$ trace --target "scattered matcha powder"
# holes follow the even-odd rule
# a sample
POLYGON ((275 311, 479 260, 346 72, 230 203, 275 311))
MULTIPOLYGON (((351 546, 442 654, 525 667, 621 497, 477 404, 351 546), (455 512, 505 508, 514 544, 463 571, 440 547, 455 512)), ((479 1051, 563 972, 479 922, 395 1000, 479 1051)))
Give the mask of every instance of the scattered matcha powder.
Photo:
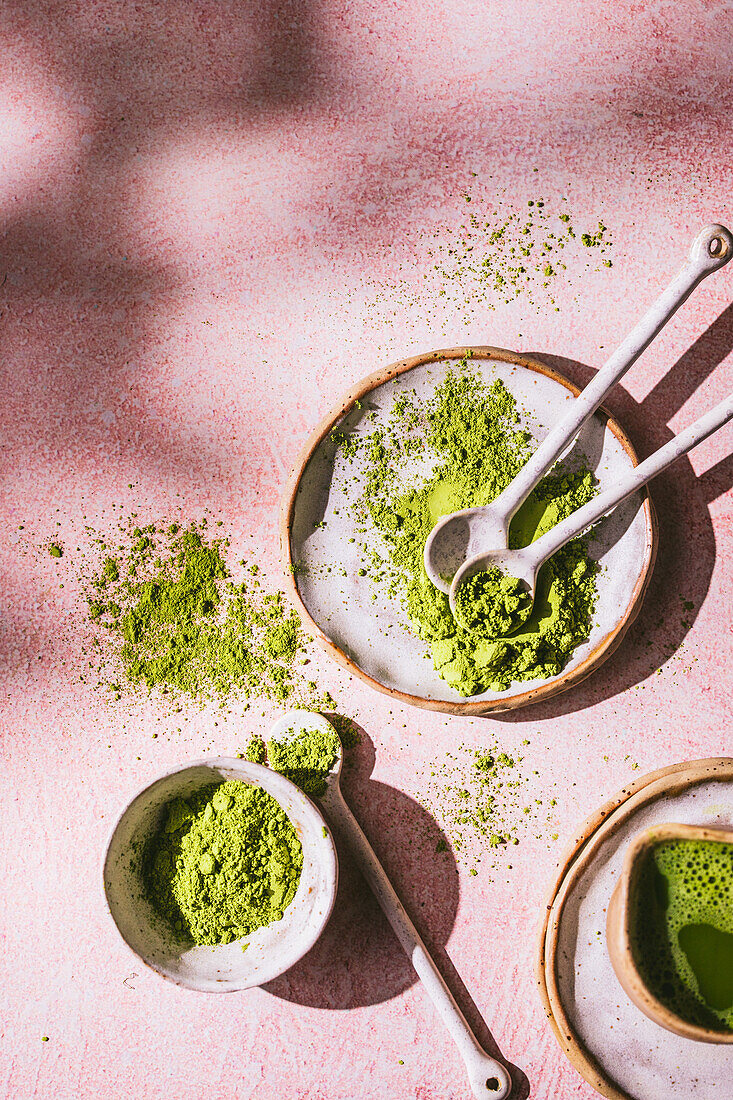
MULTIPOLYGON (((530 779, 522 755, 510 755, 497 747, 473 749, 461 745, 456 753, 448 753, 444 761, 431 765, 424 793, 418 797, 424 807, 438 820, 452 844, 458 859, 472 865, 486 858, 494 866, 502 851, 519 843, 529 830, 537 826, 542 815, 543 836, 547 824, 553 821, 554 800, 550 805, 551 809, 543 814, 543 801, 530 798, 525 792, 530 779)), ((448 850, 442 839, 435 848, 437 852, 448 850)))
MULTIPOLYGON (((497 189, 490 176, 484 183, 471 171, 471 181, 457 196, 463 200, 458 217, 429 231, 422 231, 404 240, 398 269, 422 273, 418 282, 399 276, 389 282, 371 278, 366 281, 377 291, 376 303, 418 308, 421 315, 437 316, 441 305, 454 307, 449 314, 454 325, 457 310, 462 312, 465 324, 476 310, 494 309, 520 299, 539 310, 548 301, 557 310, 555 287, 579 275, 579 271, 613 266, 608 254, 613 244, 608 228, 599 220, 595 232, 577 229, 565 196, 550 204, 541 194, 520 204, 503 189, 497 189)), ((394 263, 394 243, 390 244, 390 257, 394 263)))
POLYGON ((287 815, 272 796, 260 788, 233 780, 204 788, 189 799, 176 799, 169 804, 162 830, 150 839, 143 857, 143 878, 151 904, 183 940, 206 945, 229 943, 281 918, 297 891, 303 862, 302 846, 287 815))
POLYGON ((51 557, 56 558, 61 558, 63 555, 63 551, 62 547, 55 543, 51 543, 48 548, 48 552, 51 557))
MULTIPOLYGON (((134 685, 186 694, 201 699, 225 699, 234 694, 247 698, 260 697, 279 702, 290 700, 312 708, 334 704, 332 698, 299 673, 305 642, 297 612, 287 609, 281 592, 267 592, 250 568, 246 580, 235 584, 225 563, 226 539, 208 539, 205 520, 182 527, 178 524, 124 527, 124 541, 113 550, 99 539, 105 557, 88 585, 89 617, 109 634, 112 660, 121 664, 125 680, 134 685)), ((119 695, 121 688, 117 677, 113 687, 119 695)))

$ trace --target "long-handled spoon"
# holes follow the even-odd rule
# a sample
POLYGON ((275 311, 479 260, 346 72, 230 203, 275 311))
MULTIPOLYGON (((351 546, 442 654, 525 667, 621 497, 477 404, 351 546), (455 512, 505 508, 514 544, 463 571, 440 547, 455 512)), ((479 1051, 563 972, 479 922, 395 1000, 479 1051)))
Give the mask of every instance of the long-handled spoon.
POLYGON ((733 392, 725 399, 622 477, 613 488, 606 490, 526 547, 516 550, 494 549, 475 555, 463 564, 455 575, 450 588, 449 601, 454 615, 467 626, 465 611, 457 597, 462 586, 472 577, 485 572, 495 578, 497 573, 518 580, 520 606, 511 616, 513 620, 511 630, 517 629, 531 612, 536 590, 537 575, 542 565, 567 542, 583 532, 622 501, 642 487, 677 459, 687 453, 733 418, 733 392), (523 598, 524 593, 528 593, 529 599, 523 598))
POLYGON ((424 548, 424 563, 427 574, 436 587, 447 593, 452 580, 462 563, 484 548, 502 550, 507 547, 510 522, 517 510, 544 475, 561 455, 613 386, 618 382, 698 285, 708 274, 723 267, 733 255, 733 235, 723 225, 713 224, 703 229, 693 242, 688 258, 676 276, 614 353, 569 407, 567 413, 551 431, 505 490, 489 504, 457 511, 441 518, 431 531, 424 548))
MULTIPOLYGON (((319 801, 327 818, 338 825, 347 841, 352 855, 380 905, 465 1062, 473 1096, 481 1100, 504 1100, 509 1094, 513 1085, 507 1068, 483 1050, 448 988, 371 847, 367 838, 344 800, 340 786, 343 756, 339 739, 339 754, 326 779, 326 790, 319 801)), ((303 710, 293 710, 281 717, 271 729, 268 739, 283 742, 306 731, 321 730, 329 736, 337 735, 333 726, 322 715, 303 710)))

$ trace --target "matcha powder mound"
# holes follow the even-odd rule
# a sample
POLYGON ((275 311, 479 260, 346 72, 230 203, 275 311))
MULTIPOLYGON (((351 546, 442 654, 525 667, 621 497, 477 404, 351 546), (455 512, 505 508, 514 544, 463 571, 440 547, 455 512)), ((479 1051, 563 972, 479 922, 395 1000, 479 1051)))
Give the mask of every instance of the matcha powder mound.
POLYGON ((296 893, 303 864, 302 847, 291 822, 276 800, 261 788, 236 781, 206 787, 190 799, 177 799, 169 804, 162 830, 150 840, 144 859, 143 875, 148 897, 156 910, 182 938, 204 945, 224 944, 248 935, 259 928, 281 919, 296 893))
MULTIPOLYGON (((559 674, 577 646, 588 638, 596 595, 595 578, 599 567, 587 554, 587 537, 573 540, 556 553, 540 572, 532 614, 515 634, 503 635, 523 597, 506 590, 503 616, 488 617, 479 613, 469 627, 460 625, 452 617, 447 595, 435 588, 424 570, 423 553, 426 540, 435 523, 448 512, 491 502, 511 481, 531 454, 531 436, 520 425, 516 401, 499 379, 487 386, 464 358, 457 369, 450 369, 430 399, 418 398, 413 391, 402 391, 395 399, 388 420, 363 433, 334 433, 346 479, 356 454, 361 454, 365 468, 363 491, 353 509, 362 534, 376 529, 387 551, 382 555, 364 542, 365 574, 380 588, 401 599, 411 627, 427 643, 437 672, 463 696, 508 689, 512 682, 547 678, 559 674), (432 474, 403 483, 404 471, 431 460, 432 474)), ((512 520, 508 542, 513 549, 527 545, 592 498, 596 490, 593 475, 586 469, 565 470, 557 467, 536 488, 512 520)))
POLYGON ((260 737, 253 737, 249 742, 242 756, 255 763, 268 763, 271 768, 287 777, 309 796, 318 797, 326 792, 326 778, 339 755, 341 748, 337 734, 318 729, 304 731, 296 735, 290 730, 283 741, 269 740, 265 743, 260 737))
POLYGON ((304 638, 297 612, 287 609, 281 592, 267 592, 251 567, 244 582, 234 583, 225 562, 226 539, 208 539, 204 522, 181 529, 176 523, 167 528, 152 524, 127 531, 125 543, 107 555, 91 581, 88 599, 90 618, 110 633, 114 659, 120 659, 127 681, 151 689, 172 690, 203 699, 225 699, 234 693, 281 702, 292 698, 314 707, 334 702, 329 697, 319 698, 316 684, 305 681, 298 671, 304 638))

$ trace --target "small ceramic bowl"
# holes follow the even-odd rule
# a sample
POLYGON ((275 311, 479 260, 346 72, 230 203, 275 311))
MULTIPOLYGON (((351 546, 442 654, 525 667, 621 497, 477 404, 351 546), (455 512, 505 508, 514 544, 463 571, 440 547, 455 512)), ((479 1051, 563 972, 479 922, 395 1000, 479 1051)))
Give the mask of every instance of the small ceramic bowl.
POLYGON ((654 995, 646 984, 635 963, 631 935, 635 896, 644 859, 651 849, 662 842, 672 840, 711 841, 733 844, 733 830, 680 824, 659 824, 651 827, 638 834, 627 850, 622 870, 608 906, 606 932, 608 950, 613 967, 621 985, 633 1003, 653 1021, 670 1031, 685 1038, 711 1043, 733 1043, 733 1033, 694 1024, 677 1015, 654 995))
POLYGON ((109 911, 127 945, 147 965, 174 983, 199 991, 222 992, 245 989, 268 982, 294 965, 316 942, 327 923, 334 904, 338 878, 337 854, 331 832, 317 807, 287 778, 265 767, 239 759, 213 758, 193 763, 166 773, 137 795, 122 814, 111 835, 104 862, 104 887, 109 911), (247 939, 213 947, 181 944, 146 899, 142 879, 141 853, 149 836, 160 827, 165 805, 177 797, 189 797, 202 787, 233 779, 262 787, 278 802, 293 823, 303 849, 303 867, 297 893, 281 919, 255 931, 247 939))

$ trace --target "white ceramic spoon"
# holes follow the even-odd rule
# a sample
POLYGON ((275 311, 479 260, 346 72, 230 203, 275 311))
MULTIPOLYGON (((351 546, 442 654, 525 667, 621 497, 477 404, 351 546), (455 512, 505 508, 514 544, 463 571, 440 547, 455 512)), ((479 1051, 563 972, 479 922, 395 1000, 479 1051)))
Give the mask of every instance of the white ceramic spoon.
POLYGON ((618 504, 643 486, 677 459, 685 454, 728 422, 733 418, 733 392, 716 406, 622 477, 614 487, 603 492, 528 546, 517 550, 495 549, 475 555, 463 564, 453 578, 449 594, 450 607, 455 617, 461 621, 460 612, 456 605, 456 596, 463 583, 475 574, 495 567, 506 575, 519 579, 531 598, 518 617, 522 622, 529 616, 535 596, 537 577, 540 567, 567 542, 583 532, 618 504))
POLYGON ((457 511, 440 519, 429 534, 424 550, 424 562, 426 573, 437 588, 448 594, 452 580, 462 563, 484 548, 507 549, 510 523, 517 510, 545 474, 562 454, 611 389, 623 376, 703 279, 726 264, 733 255, 733 235, 723 225, 713 224, 702 230, 693 243, 688 257, 681 269, 616 351, 569 407, 567 413, 551 431, 505 490, 489 504, 457 511))
MULTIPOLYGON (((506 1067, 483 1050, 439 972, 357 821, 346 804, 341 791, 340 784, 343 757, 339 740, 339 755, 326 780, 326 793, 317 800, 328 821, 338 825, 348 843, 352 856, 375 896, 465 1062, 473 1096, 481 1100, 505 1100, 512 1088, 511 1077, 506 1067)), ((320 729, 329 734, 336 734, 335 728, 322 715, 304 710, 294 710, 287 713, 274 724, 268 738, 280 742, 309 730, 320 729)))

